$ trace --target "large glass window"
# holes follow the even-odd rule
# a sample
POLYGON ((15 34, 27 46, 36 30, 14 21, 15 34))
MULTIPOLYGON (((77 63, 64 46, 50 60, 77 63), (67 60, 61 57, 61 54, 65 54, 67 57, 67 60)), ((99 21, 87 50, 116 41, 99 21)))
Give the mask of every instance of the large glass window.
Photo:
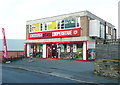
POLYGON ((80 17, 76 17, 78 18, 71 18, 62 20, 58 20, 58 29, 65 29, 72 28, 76 28, 80 27, 80 17))
POLYGON ((62 43, 58 44, 58 50, 59 48, 58 52, 59 50, 58 54, 58 58, 71 59, 83 59, 83 43, 82 42, 80 43, 62 43))
POLYGON ((43 44, 30 44, 30 49, 29 50, 30 52, 28 53, 32 54, 33 57, 43 57, 43 44))
POLYGON ((36 57, 43 57, 43 45, 42 44, 38 44, 36 47, 36 57))
POLYGON ((76 27, 76 18, 72 18, 70 19, 65 19, 65 29, 69 28, 73 28, 76 27))

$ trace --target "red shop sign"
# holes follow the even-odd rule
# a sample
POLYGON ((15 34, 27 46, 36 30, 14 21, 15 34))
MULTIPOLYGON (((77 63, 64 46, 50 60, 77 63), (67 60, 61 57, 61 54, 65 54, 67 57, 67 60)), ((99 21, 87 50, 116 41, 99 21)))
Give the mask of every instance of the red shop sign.
POLYGON ((80 28, 75 28, 73 29, 67 29, 61 30, 47 31, 40 32, 30 33, 28 35, 28 39, 35 39, 48 38, 52 38, 63 37, 67 37, 80 36, 80 28))

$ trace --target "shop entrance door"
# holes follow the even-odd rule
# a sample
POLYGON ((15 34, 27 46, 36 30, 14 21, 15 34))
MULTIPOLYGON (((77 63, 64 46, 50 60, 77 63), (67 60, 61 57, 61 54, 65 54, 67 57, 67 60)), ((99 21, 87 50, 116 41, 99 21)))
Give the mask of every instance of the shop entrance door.
POLYGON ((47 55, 47 58, 51 58, 52 56, 52 44, 47 44, 47 53, 46 51, 47 55))
POLYGON ((52 58, 58 58, 57 47, 57 45, 56 44, 52 44, 52 58))
POLYGON ((47 44, 47 58, 57 58, 58 57, 57 54, 57 45, 55 44, 47 44))

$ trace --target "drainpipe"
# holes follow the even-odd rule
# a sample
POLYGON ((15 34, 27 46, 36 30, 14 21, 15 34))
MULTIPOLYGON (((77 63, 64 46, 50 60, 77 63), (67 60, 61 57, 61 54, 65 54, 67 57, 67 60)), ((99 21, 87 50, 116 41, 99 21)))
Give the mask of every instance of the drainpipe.
POLYGON ((104 37, 104 44, 106 44, 106 22, 105 20, 105 24, 104 27, 105 25, 104 37))
POLYGON ((114 36, 116 42, 116 29, 115 28, 113 29, 115 34, 114 33, 115 38, 114 36))

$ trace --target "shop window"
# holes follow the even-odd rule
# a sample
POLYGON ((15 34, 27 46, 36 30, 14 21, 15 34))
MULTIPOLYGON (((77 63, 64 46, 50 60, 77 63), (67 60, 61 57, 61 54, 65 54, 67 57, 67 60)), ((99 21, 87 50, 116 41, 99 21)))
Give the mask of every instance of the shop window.
POLYGON ((32 54, 33 56, 34 51, 33 53, 34 49, 34 45, 32 44, 31 43, 29 51, 29 55, 32 54))
POLYGON ((89 49, 88 52, 88 59, 95 59, 95 49, 89 49))
POLYGON ((58 47, 59 47, 61 51, 60 50, 59 56, 60 54, 60 58, 69 59, 83 59, 83 43, 60 43, 58 47), (61 50, 64 49, 64 51, 61 50), (62 47, 63 47, 63 48, 62 49, 62 47))
POLYGON ((77 52, 77 44, 73 44, 73 52, 77 52))
POLYGON ((76 44, 77 46, 77 50, 76 55, 77 59, 83 59, 83 43, 78 43, 76 44))
POLYGON ((41 44, 30 44, 29 54, 30 53, 31 53, 33 57, 43 57, 43 45, 41 44))
POLYGON ((36 47, 36 57, 43 57, 43 45, 42 44, 38 44, 36 47))
POLYGON ((62 44, 59 44, 60 49, 61 47, 61 52, 64 52, 64 47, 66 47, 62 44))
POLYGON ((67 44, 67 52, 70 52, 70 46, 71 45, 67 44))

